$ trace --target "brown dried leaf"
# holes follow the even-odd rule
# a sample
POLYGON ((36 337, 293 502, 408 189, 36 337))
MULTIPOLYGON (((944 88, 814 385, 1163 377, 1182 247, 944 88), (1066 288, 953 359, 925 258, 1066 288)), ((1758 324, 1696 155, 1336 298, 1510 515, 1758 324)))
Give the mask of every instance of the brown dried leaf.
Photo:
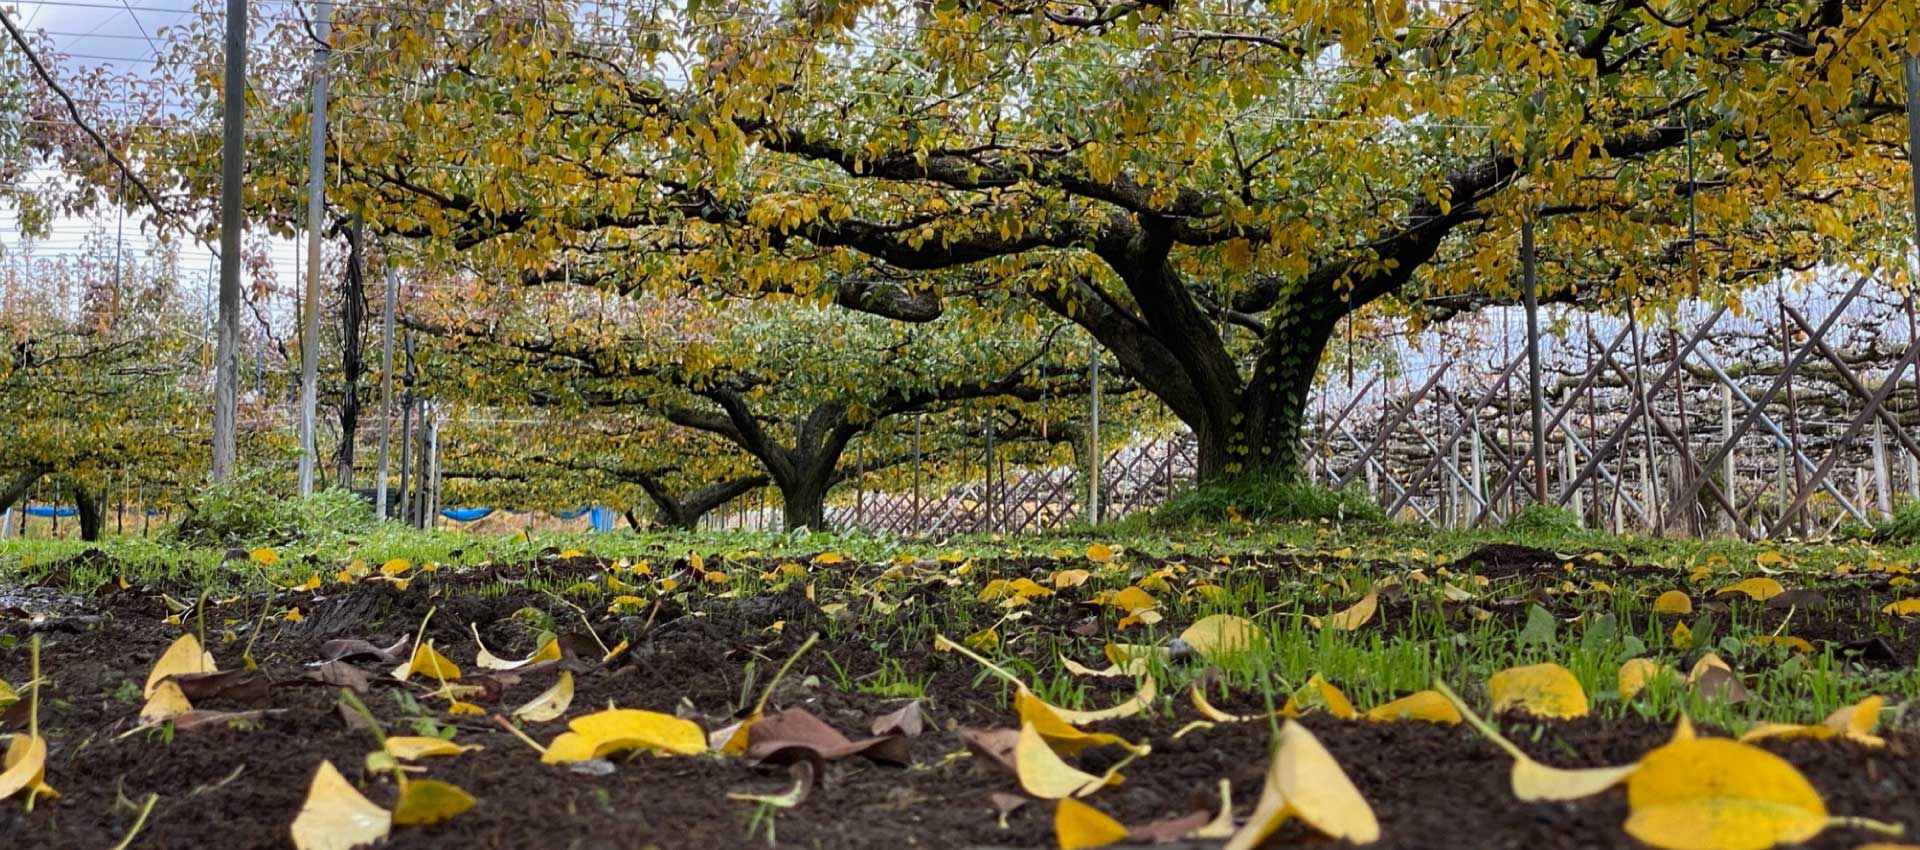
POLYGON ((188 732, 200 727, 223 726, 232 723, 250 723, 257 722, 266 716, 286 713, 287 709, 255 709, 245 711, 233 712, 206 710, 192 710, 171 718, 175 732, 188 732))
POLYGON ((871 733, 877 736, 895 734, 911 737, 919 736, 924 730, 924 721, 919 700, 913 700, 896 710, 873 720, 870 729, 871 733))
POLYGON ((833 761, 859 755, 877 763, 905 766, 912 764, 904 736, 888 735, 853 741, 804 709, 792 708, 763 718, 748 727, 748 757, 765 763, 787 764, 804 756, 792 750, 809 750, 825 761, 833 761))
POLYGON ((1016 773, 1015 754, 1020 736, 1020 730, 1003 728, 991 729, 982 729, 961 727, 956 732, 974 756, 977 766, 984 772, 996 767, 1010 774, 1016 773))
POLYGON ((358 694, 366 693, 370 686, 370 677, 363 671, 343 661, 330 661, 304 674, 306 679, 318 681, 330 686, 347 688, 358 694))
POLYGON ((169 677, 189 700, 195 702, 212 699, 225 699, 250 704, 261 704, 268 700, 273 683, 265 674, 258 671, 237 668, 231 670, 201 673, 176 674, 169 677))
POLYGON ((379 647, 367 641, 358 639, 334 639, 321 644, 320 653, 323 660, 309 665, 317 667, 333 662, 376 661, 384 665, 400 663, 405 657, 404 652, 411 641, 411 637, 403 637, 390 647, 379 647))

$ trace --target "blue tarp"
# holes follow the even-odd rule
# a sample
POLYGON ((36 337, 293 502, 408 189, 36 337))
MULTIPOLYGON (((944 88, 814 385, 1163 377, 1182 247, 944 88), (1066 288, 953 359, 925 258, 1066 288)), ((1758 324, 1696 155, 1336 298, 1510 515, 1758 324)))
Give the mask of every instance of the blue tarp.
MULTIPOLYGON (((555 511, 552 515, 563 520, 570 520, 589 515, 592 530, 598 532, 611 532, 614 528, 618 512, 606 507, 591 506, 569 511, 555 511)), ((477 507, 473 508, 444 508, 440 510, 440 515, 455 522, 472 522, 483 518, 493 513, 496 509, 488 507, 477 507)), ((514 513, 525 513, 520 511, 510 511, 514 513)))
POLYGON ((44 518, 60 517, 65 518, 77 516, 77 507, 26 506, 22 509, 28 516, 44 518))

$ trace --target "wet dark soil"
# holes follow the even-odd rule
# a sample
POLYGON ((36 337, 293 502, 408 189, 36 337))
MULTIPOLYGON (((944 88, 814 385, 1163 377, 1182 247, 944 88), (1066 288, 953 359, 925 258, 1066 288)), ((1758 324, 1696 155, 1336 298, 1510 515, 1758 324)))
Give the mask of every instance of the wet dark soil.
MULTIPOLYGON (((41 721, 50 745, 47 781, 64 794, 26 814, 17 800, 0 801, 0 831, 9 847, 100 849, 119 843, 149 793, 161 796, 133 848, 283 848, 316 765, 328 758, 375 803, 390 807, 396 795, 390 780, 363 767, 374 739, 343 721, 334 689, 296 684, 330 639, 353 637, 385 646, 410 635, 434 608, 428 635, 471 675, 473 623, 496 654, 517 657, 533 650, 535 620, 583 633, 583 617, 605 643, 631 642, 614 663, 570 659, 579 690, 570 715, 611 704, 681 714, 711 729, 725 724, 826 617, 798 587, 752 600, 694 596, 684 605, 618 616, 582 610, 532 588, 508 566, 484 575, 434 575, 403 591, 367 583, 303 601, 304 622, 271 621, 252 649, 263 671, 278 682, 262 703, 213 700, 196 708, 277 710, 249 724, 214 724, 177 732, 136 732, 140 687, 154 658, 192 623, 166 625, 167 605, 153 589, 114 590, 38 619, 0 615, 0 677, 17 684, 27 679, 27 635, 41 634, 46 681, 41 721)), ((774 696, 776 706, 806 708, 850 736, 864 736, 870 719, 901 706, 902 699, 837 689, 840 669, 864 676, 890 660, 927 686, 928 731, 909 740, 913 767, 888 767, 853 759, 827 764, 823 783, 800 807, 777 816, 775 844, 794 848, 1053 848, 1052 804, 1034 800, 999 824, 989 794, 1019 792, 1016 780, 969 759, 955 729, 1016 723, 1003 690, 963 659, 922 646, 875 646, 876 614, 864 613, 806 655, 774 696)), ((427 717, 484 750, 426 762, 428 776, 460 785, 480 800, 476 808, 440 825, 397 829, 386 845, 398 848, 576 848, 580 849, 765 847, 765 835, 746 832, 754 804, 727 800, 728 792, 773 793, 790 784, 785 770, 722 757, 630 758, 603 776, 540 763, 533 750, 483 717, 450 717, 425 685, 377 686, 362 697, 391 734, 410 734, 427 717)), ((1380 817, 1384 848, 1604 848, 1640 846, 1621 830, 1627 811, 1623 790, 1572 803, 1521 805, 1508 792, 1506 758, 1464 727, 1348 722, 1316 717, 1305 721, 1335 755, 1380 817)), ((1126 824, 1141 824, 1213 806, 1218 779, 1231 779, 1236 812, 1244 818, 1259 791, 1270 734, 1264 723, 1232 724, 1170 737, 1196 715, 1176 698, 1167 716, 1110 722, 1101 728, 1152 743, 1153 753, 1125 768, 1126 782, 1089 800, 1126 824)), ((1766 744, 1804 771, 1836 812, 1920 825, 1920 737, 1902 731, 1877 750, 1845 742, 1786 741, 1766 744)), ((1512 727, 1513 737, 1543 760, 1566 767, 1626 763, 1667 738, 1663 723, 1588 720, 1512 727)), ((552 684, 558 668, 496 678, 500 692, 474 698, 502 715, 552 684)), ((258 597, 208 605, 207 630, 244 632, 259 615, 258 597)), ((543 578, 596 575, 602 565, 583 560, 542 564, 543 578)), ((1832 640, 1876 637, 1865 620, 1834 613, 1832 640)), ((1806 846, 1851 848, 1871 837, 1834 828, 1806 846)), ((1274 837, 1275 845, 1329 846, 1295 825, 1274 837)), ((1065 642, 1086 608, 1051 604, 1065 642)), ((224 667, 239 666, 244 637, 210 647, 224 667)), ((1102 771, 1118 752, 1095 750, 1078 757, 1082 768, 1102 771)), ((1889 636, 1902 664, 1912 664, 1910 630, 1889 636)), ((547 741, 564 726, 529 723, 533 738, 547 741)), ((1117 683, 1092 701, 1116 701, 1124 694, 1117 683)), ((390 665, 359 662, 376 679, 390 665)), ((1078 657, 1097 657, 1092 636, 1078 657)))

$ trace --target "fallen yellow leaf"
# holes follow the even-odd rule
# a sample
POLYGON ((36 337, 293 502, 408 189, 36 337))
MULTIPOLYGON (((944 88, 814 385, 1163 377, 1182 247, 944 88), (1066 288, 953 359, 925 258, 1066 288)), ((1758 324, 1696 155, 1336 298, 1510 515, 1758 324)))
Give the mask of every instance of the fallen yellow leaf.
POLYGON ((1141 686, 1133 697, 1110 708, 1095 710, 1073 710, 1060 707, 1053 707, 1054 711, 1063 719, 1071 724, 1080 725, 1124 718, 1136 715, 1150 706, 1157 693, 1157 686, 1153 676, 1143 674, 1141 686))
POLYGON ((1101 543, 1095 543, 1088 546, 1085 551, 1085 555, 1088 560, 1100 563, 1110 562, 1116 554, 1114 547, 1101 543))
POLYGON ((408 661, 391 672, 393 677, 402 681, 406 680, 416 673, 432 678, 446 680, 457 680, 461 675, 459 668, 449 659, 440 653, 430 644, 420 644, 408 661))
POLYGON ((1653 609, 1656 613, 1667 614, 1686 615, 1691 613, 1693 608, 1690 598, 1686 593, 1678 590, 1668 590, 1655 599, 1653 609))
POLYGON ((1114 819, 1092 807, 1069 798, 1058 801, 1054 822, 1056 836, 1060 850, 1082 850, 1110 845, 1126 838, 1128 834, 1127 828, 1114 819))
POLYGON ((1496 714, 1515 709, 1540 717, 1558 719, 1568 719, 1586 716, 1589 709, 1586 695, 1577 678, 1563 666, 1551 662, 1512 668, 1496 673, 1488 681, 1488 689, 1492 702, 1491 711, 1496 714))
POLYGON ((469 810, 476 803, 475 798, 459 787, 438 780, 409 780, 405 784, 391 816, 393 824, 423 826, 443 821, 469 810))
POLYGON ((561 675, 554 685, 531 700, 513 711, 511 716, 534 722, 546 722, 557 718, 564 714, 574 698, 574 681, 569 671, 562 671, 561 675))
POLYGON ((1734 594, 1743 594, 1756 601, 1764 601, 1785 591, 1784 587, 1775 579, 1763 577, 1758 577, 1744 580, 1719 589, 1715 595, 1734 594))
POLYGON ((1378 597, 1376 592, 1370 591, 1351 607, 1331 615, 1325 619, 1325 627, 1343 631, 1351 631, 1356 630, 1371 620, 1377 611, 1378 597))
POLYGON ((1783 635, 1763 635, 1751 638, 1750 642, 1757 646, 1785 647, 1801 653, 1811 654, 1815 649, 1809 641, 1799 637, 1783 635))
POLYGON ((1671 742, 1648 753, 1627 782, 1630 814, 1624 829, 1635 838, 1664 850, 1764 850, 1779 844, 1805 842, 1820 833, 1830 821, 1820 795, 1792 765, 1766 751, 1728 739, 1698 738, 1671 742))
POLYGON ((345 779, 329 761, 323 761, 317 769, 306 799, 291 828, 293 843, 298 850, 346 850, 361 845, 374 843, 386 837, 391 830, 392 815, 365 798, 345 779))
POLYGON ((1108 733, 1091 733, 1080 730, 1062 718, 1059 709, 1045 702, 1030 692, 1018 691, 1015 697, 1015 707, 1023 723, 1032 725, 1057 753, 1067 756, 1073 755, 1090 746, 1116 745, 1143 756, 1149 750, 1145 744, 1137 746, 1119 736, 1108 733))
POLYGON ((1316 673, 1291 695, 1280 711, 1281 716, 1296 717, 1316 709, 1323 709, 1329 714, 1340 719, 1355 719, 1359 713, 1344 693, 1316 673))
POLYGON ((1336 761, 1306 728, 1289 719, 1281 728, 1256 808, 1244 825, 1230 839, 1223 850, 1249 850, 1260 845, 1290 817, 1296 817, 1323 834, 1361 845, 1377 840, 1381 831, 1371 808, 1336 761))
MULTIPOLYGON (((535 663, 545 661, 558 661, 563 657, 558 640, 550 639, 545 642, 529 657, 519 660, 502 659, 490 652, 481 640, 477 628, 477 624, 469 624, 479 649, 474 663, 479 668, 493 670, 514 670, 535 663)), ((642 600, 635 599, 636 604, 644 604, 642 600)))
POLYGON ((46 745, 43 737, 27 734, 16 734, 10 741, 4 759, 4 770, 0 772, 0 799, 5 799, 23 790, 40 788, 43 795, 51 792, 43 783, 46 754, 46 745))
POLYGON ((1411 720, 1430 722, 1450 725, 1462 722, 1461 714, 1445 696, 1434 690, 1424 690, 1375 707, 1364 714, 1365 719, 1376 722, 1411 720))
POLYGON ((1676 622, 1669 636, 1670 644, 1675 648, 1683 650, 1691 649, 1694 643, 1694 636, 1689 626, 1683 622, 1676 622))
POLYGON ((1900 616, 1909 616, 1920 615, 1920 598, 1909 598, 1896 601, 1885 606, 1881 609, 1882 613, 1900 616))
POLYGON ((155 663, 146 681, 142 697, 151 698, 163 679, 171 675, 217 672, 217 667, 211 654, 205 651, 194 634, 185 634, 174 641, 155 663))
POLYGON ((1623 663, 1618 674, 1618 690, 1623 701, 1630 700, 1656 679, 1667 678, 1678 681, 1678 673, 1669 666, 1647 658, 1633 658, 1623 663))
POLYGON ((1112 780, 1091 775, 1067 764, 1053 750, 1032 723, 1023 723, 1014 756, 1016 774, 1023 789, 1033 796, 1043 799, 1059 799, 1090 794, 1108 784, 1112 780))
POLYGON ((1253 647, 1260 634, 1258 626, 1245 618, 1227 614, 1216 614, 1198 620, 1179 635, 1179 639, 1185 642, 1197 653, 1210 660, 1243 652, 1253 647))
POLYGON ((1158 603, 1148 592, 1137 587, 1130 586, 1112 595, 1108 601, 1113 606, 1129 613, 1136 613, 1155 608, 1158 603))
POLYGON ((140 712, 139 719, 142 724, 151 724, 164 722, 192 710, 191 703, 177 683, 171 679, 164 679, 153 690, 140 712))
POLYGON ((442 738, 423 736, 389 736, 386 740, 386 752, 400 761, 411 761, 426 757, 449 756, 482 749, 480 745, 463 745, 442 738))
POLYGON ((646 749, 669 754, 689 755, 707 751, 707 738, 698 725, 671 715, 635 709, 609 709, 573 719, 568 726, 572 730, 556 738, 543 756, 543 762, 555 763, 600 757, 627 750, 646 749))
POLYGON ((1510 774, 1510 786, 1516 797, 1523 801, 1561 801, 1577 799, 1598 793, 1618 783, 1638 769, 1637 763, 1624 766, 1568 769, 1549 766, 1536 761, 1502 735, 1487 721, 1471 711, 1444 683, 1436 683, 1436 687, 1453 705, 1467 723, 1514 759, 1510 774))
POLYGON ((1068 569, 1055 572, 1051 578, 1055 588, 1060 589, 1067 589, 1082 585, 1091 578, 1091 573, 1084 569, 1068 569))

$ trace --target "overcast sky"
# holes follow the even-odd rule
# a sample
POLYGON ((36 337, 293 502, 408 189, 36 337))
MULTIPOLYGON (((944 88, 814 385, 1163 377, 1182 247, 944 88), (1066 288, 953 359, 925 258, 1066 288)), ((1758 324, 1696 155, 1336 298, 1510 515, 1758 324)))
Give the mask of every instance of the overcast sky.
MULTIPOLYGON (((98 66, 134 76, 151 74, 160 28, 179 25, 195 14, 190 0, 3 0, 9 17, 23 29, 41 31, 63 55, 54 62, 54 72, 63 78, 98 66)), ((142 235, 140 216, 129 214, 123 223, 118 214, 58 218, 53 224, 49 236, 27 245, 18 229, 18 210, 0 202, 0 263, 19 263, 29 249, 36 260, 78 254, 92 235, 110 240, 123 231, 127 256, 143 260, 153 244, 142 235)), ((292 240, 276 240, 271 250, 275 274, 282 288, 292 287, 303 275, 304 246, 292 240)), ((208 275, 211 252, 192 242, 181 252, 183 268, 189 279, 208 275)), ((275 336, 284 336, 294 317, 292 302, 263 305, 275 323, 275 336)), ((270 17, 293 13, 289 0, 256 0, 270 17)), ((15 50, 10 41, 0 49, 15 50)), ((251 290, 243 281, 243 291, 251 290)))

